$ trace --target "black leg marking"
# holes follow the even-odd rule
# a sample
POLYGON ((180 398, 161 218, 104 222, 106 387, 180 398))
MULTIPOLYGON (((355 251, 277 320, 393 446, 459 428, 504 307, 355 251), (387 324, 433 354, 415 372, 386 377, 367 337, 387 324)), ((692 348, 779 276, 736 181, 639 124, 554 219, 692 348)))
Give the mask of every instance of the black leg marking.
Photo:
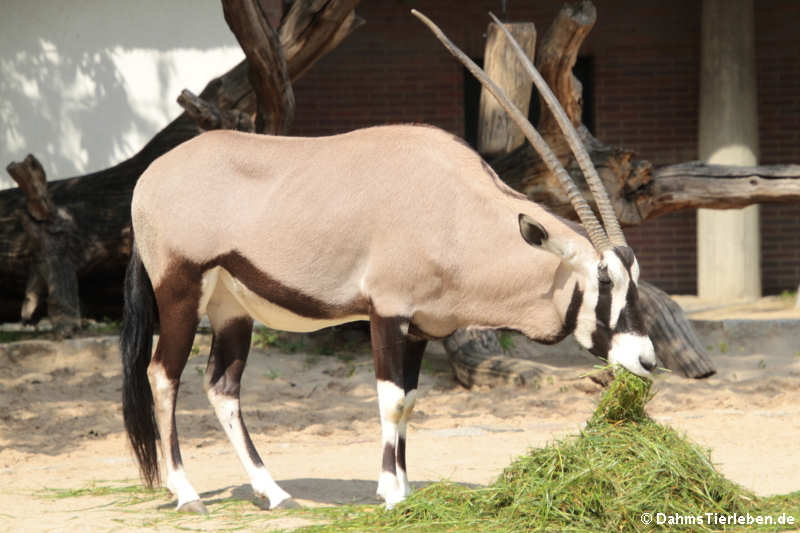
POLYGON ((243 420, 240 411, 239 416, 240 423, 243 431, 243 435, 248 455, 253 463, 257 467, 263 467, 264 464, 258 453, 246 427, 243 420))
POLYGON ((406 438, 402 436, 399 436, 398 439, 396 458, 397 467, 407 473, 406 464, 406 459, 405 455, 406 445, 406 438))
MULTIPOLYGON (((183 466, 181 453, 178 441, 177 430, 177 426, 174 413, 173 411, 172 420, 172 430, 170 433, 170 451, 172 463, 175 467, 181 467, 183 466)), ((174 406, 174 400, 173 403, 174 406)))
POLYGON ((427 345, 427 340, 410 341, 410 340, 406 343, 403 360, 403 388, 406 393, 417 388, 423 354, 427 345))
POLYGON ((211 351, 206 372, 208 377, 208 386, 220 395, 234 398, 238 398, 240 394, 241 379, 246 363, 250 347, 253 320, 248 317, 241 317, 228 322, 219 332, 215 332, 212 341, 211 351))
POLYGON ((370 321, 370 331, 376 379, 391 382, 402 388, 403 382, 403 357, 404 349, 408 341, 407 336, 402 332, 409 324, 407 319, 400 317, 383 318, 371 312, 370 321))
POLYGON ((396 450, 394 445, 388 443, 384 445, 382 460, 382 472, 388 472, 396 476, 396 450))
MULTIPOLYGON (((241 380, 247 360, 251 343, 253 320, 249 317, 240 317, 228 321, 219 331, 214 333, 206 374, 208 378, 208 386, 217 396, 240 400, 241 380)), ((254 466, 259 467, 264 465, 254 445, 244 422, 240 408, 237 415, 242 430, 241 436, 246 448, 247 453, 254 466)))

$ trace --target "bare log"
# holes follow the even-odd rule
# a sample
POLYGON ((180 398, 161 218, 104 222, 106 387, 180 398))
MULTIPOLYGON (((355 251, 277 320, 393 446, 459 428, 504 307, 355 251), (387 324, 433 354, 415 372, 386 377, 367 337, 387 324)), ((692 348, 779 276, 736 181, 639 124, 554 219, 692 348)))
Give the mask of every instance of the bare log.
MULTIPOLYGON (((502 32, 495 23, 490 23, 487 30, 487 41, 484 57, 484 69, 492 80, 498 85, 521 112, 527 116, 531 97, 532 82, 525 72, 519 60, 502 32)), ((525 139, 523 134, 487 89, 482 86, 479 107, 477 150, 480 154, 489 159, 506 154, 524 143, 525 139)), ((534 57, 535 50, 536 32, 534 24, 530 22, 507 24, 508 29, 530 58, 534 57)))
POLYGON ((47 188, 45 172, 40 162, 30 153, 23 162, 15 162, 8 165, 7 170, 26 197, 25 208, 18 209, 16 213, 24 229, 27 247, 31 252, 24 298, 20 311, 23 322, 32 322, 47 295, 47 311, 56 330, 63 335, 70 335, 80 326, 80 305, 75 260, 78 237, 74 220, 66 209, 57 207, 50 196, 47 188))
POLYGON ((637 206, 638 220, 630 220, 630 224, 639 223, 644 220, 682 209, 694 208, 732 209, 765 202, 800 202, 800 165, 785 165, 742 167, 706 164, 701 162, 689 162, 657 168, 650 182, 644 184, 631 195, 630 202, 637 206))
MULTIPOLYGON (((716 370, 708 354, 682 310, 666 293, 646 282, 639 282, 640 303, 649 334, 656 348, 656 353, 661 366, 685 377, 700 379, 714 375, 716 370)), ((491 386, 507 384, 536 386, 543 372, 538 364, 530 360, 511 357, 504 354, 494 330, 460 330, 445 339, 443 343, 456 378, 464 387, 481 386, 491 386)), ((607 374, 591 376, 596 381, 607 374)), ((594 357, 586 350, 587 358, 594 357)))
POLYGON ((542 371, 536 364, 531 361, 505 356, 494 330, 458 330, 443 341, 444 347, 448 354, 450 363, 457 381, 467 388, 477 385, 486 385, 490 386, 511 384, 521 386, 525 385, 537 387, 542 371))
POLYGON ((680 306, 671 299, 667 294, 651 284, 641 281, 639 285, 640 304, 648 331, 656 349, 656 354, 663 367, 689 378, 706 378, 716 373, 715 368, 691 324, 686 318, 680 306))
MULTIPOLYGON (((565 112, 575 127, 581 126, 582 100, 582 84, 572 73, 581 45, 593 27, 596 21, 596 9, 591 2, 585 0, 578 3, 564 5, 544 36, 537 52, 536 61, 537 69, 562 104, 565 112)), ((560 139, 560 130, 552 114, 542 101, 542 115, 539 125, 539 129, 545 139, 550 135, 560 139)))

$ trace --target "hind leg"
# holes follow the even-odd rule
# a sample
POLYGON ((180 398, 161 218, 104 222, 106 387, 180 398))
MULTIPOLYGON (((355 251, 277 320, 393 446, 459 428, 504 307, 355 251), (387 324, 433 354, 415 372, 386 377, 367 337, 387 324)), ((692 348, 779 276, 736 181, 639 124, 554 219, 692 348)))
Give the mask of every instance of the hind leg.
POLYGON ((242 417, 240 406, 240 384, 250 347, 253 323, 252 319, 224 287, 218 286, 208 304, 207 311, 213 330, 213 337, 211 351, 205 375, 206 392, 219 420, 234 448, 238 457, 249 477, 255 494, 268 500, 271 509, 290 501, 291 496, 278 486, 263 463, 251 439, 242 417))
POLYGON ((188 285, 183 277, 171 287, 161 288, 172 284, 164 282, 155 292, 159 310, 160 330, 158 344, 147 371, 153 396, 156 419, 159 430, 162 456, 165 463, 167 474, 167 487, 178 499, 177 507, 178 511, 200 512, 205 514, 206 510, 185 474, 182 462, 175 419, 175 406, 181 375, 189 356, 198 322, 198 309, 199 295, 193 291, 179 289, 188 285))

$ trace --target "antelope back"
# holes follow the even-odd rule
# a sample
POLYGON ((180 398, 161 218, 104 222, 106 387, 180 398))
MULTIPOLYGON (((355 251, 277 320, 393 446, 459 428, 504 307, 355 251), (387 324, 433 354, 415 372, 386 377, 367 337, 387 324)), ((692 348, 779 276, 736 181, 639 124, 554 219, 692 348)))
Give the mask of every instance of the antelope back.
POLYGON ((487 164, 461 140, 435 127, 403 125, 375 127, 330 137, 312 138, 273 137, 226 131, 208 132, 182 145, 155 161, 138 182, 132 203, 134 232, 142 259, 156 288, 172 266, 189 263, 205 269, 233 256, 264 279, 303 296, 307 301, 352 314, 367 313, 369 305, 384 316, 411 316, 429 335, 446 335, 455 328, 470 325, 517 328, 534 337, 547 336, 560 327, 561 319, 553 306, 554 291, 570 290, 560 278, 572 275, 563 269, 557 277, 561 259, 546 251, 530 247, 520 236, 518 214, 525 213, 544 226, 553 241, 568 242, 577 255, 596 255, 590 243, 562 221, 503 184, 487 164))

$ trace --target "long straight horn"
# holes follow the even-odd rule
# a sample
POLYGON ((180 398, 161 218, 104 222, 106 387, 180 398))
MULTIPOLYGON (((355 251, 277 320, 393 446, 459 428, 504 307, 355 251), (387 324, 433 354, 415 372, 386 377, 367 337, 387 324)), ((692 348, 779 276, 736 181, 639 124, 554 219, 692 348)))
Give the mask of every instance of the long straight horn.
POLYGON ((543 78, 517 42, 504 25, 491 11, 490 16, 503 32, 515 51, 520 61, 539 91, 558 123, 585 177, 597 205, 610 241, 615 246, 626 246, 625 238, 606 190, 577 132, 557 99, 543 78))
POLYGON ((558 159, 541 136, 498 86, 489 78, 487 74, 447 38, 440 28, 424 15, 413 8, 410 12, 423 22, 452 54, 489 90, 518 126, 545 163, 548 168, 556 177, 564 189, 583 226, 587 230, 590 240, 596 249, 603 250, 612 247, 603 228, 571 177, 563 167, 558 159))

